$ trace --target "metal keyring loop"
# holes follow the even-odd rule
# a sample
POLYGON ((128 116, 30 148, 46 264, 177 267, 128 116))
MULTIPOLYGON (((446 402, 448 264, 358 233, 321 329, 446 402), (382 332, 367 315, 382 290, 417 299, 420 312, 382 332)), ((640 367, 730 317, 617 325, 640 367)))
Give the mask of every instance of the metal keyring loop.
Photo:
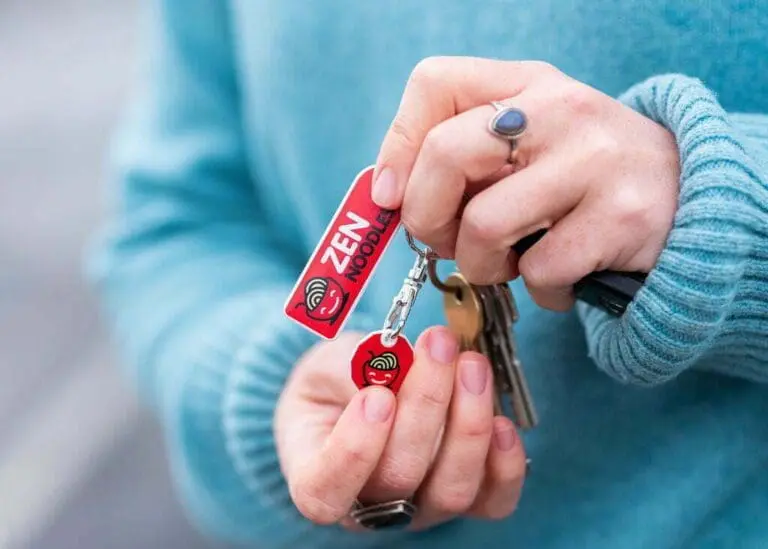
POLYGON ((440 258, 428 246, 423 249, 419 248, 415 240, 409 231, 405 230, 406 239, 410 248, 421 257, 427 260, 427 271, 430 282, 439 290, 445 293, 455 293, 456 289, 448 286, 439 279, 436 266, 437 262, 440 258))
POLYGON ((408 230, 404 230, 407 242, 410 248, 421 257, 429 260, 434 254, 430 248, 426 247, 423 249, 419 248, 415 240, 408 230))
POLYGON ((458 288, 448 286, 440 280, 438 275, 436 266, 438 258, 435 256, 428 261, 427 270, 428 276, 431 282, 436 288, 442 292, 447 293, 456 293, 458 288))

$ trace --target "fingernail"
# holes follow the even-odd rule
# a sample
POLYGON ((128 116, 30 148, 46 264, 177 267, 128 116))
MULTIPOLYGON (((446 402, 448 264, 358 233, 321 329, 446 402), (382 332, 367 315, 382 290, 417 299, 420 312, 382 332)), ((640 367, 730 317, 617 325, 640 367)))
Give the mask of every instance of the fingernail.
POLYGON ((389 168, 384 168, 375 180, 372 190, 372 198, 375 203, 381 207, 388 208, 393 207, 397 198, 397 185, 394 172, 389 168))
POLYGON ((389 417, 392 411, 394 399, 392 394, 385 389, 374 389, 366 395, 363 403, 364 413, 366 420, 372 423, 378 423, 385 422, 389 417))
POLYGON ((469 357, 462 360, 460 364, 460 377, 463 385, 471 394, 478 395, 482 394, 487 386, 488 372, 488 368, 485 362, 475 357, 469 357))
POLYGON ((497 448, 502 451, 509 451, 515 446, 516 436, 514 428, 507 424, 496 424, 494 427, 494 434, 493 436, 494 442, 497 448))
POLYGON ((453 362, 458 354, 458 345, 456 340, 450 332, 446 329, 435 329, 429 334, 428 347, 431 358, 438 362, 446 364, 453 362))

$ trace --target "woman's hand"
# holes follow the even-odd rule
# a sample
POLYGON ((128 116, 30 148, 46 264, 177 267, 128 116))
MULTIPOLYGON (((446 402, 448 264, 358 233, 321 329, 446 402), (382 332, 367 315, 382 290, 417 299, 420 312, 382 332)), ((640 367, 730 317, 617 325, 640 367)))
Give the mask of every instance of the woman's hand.
POLYGON ((458 353, 457 341, 446 328, 436 327, 424 332, 415 345, 415 362, 397 396, 382 387, 369 387, 359 392, 350 379, 349 360, 361 334, 346 333, 333 342, 324 342, 309 351, 294 370, 277 406, 274 429, 280 462, 294 502, 302 514, 318 524, 340 523, 353 527, 347 515, 357 498, 367 504, 415 496, 418 511, 411 527, 421 529, 460 515, 492 519, 504 518, 514 510, 520 497, 526 465, 524 450, 510 419, 493 416, 493 388, 490 367, 484 356, 473 352, 458 353))
POLYGON ((679 165, 676 141, 667 130, 615 100, 541 62, 509 62, 472 58, 429 58, 418 65, 409 80, 397 114, 384 141, 377 162, 373 198, 381 207, 402 208, 402 220, 411 233, 445 258, 453 258, 470 281, 479 284, 504 282, 521 274, 534 299, 543 307, 564 311, 573 304, 572 285, 591 272, 607 269, 648 272, 656 264, 674 220, 678 193, 679 165), (521 109, 527 115, 527 130, 519 140, 515 165, 509 165, 510 144, 486 129, 495 112, 491 100, 521 109), (510 248, 521 238, 543 228, 549 232, 520 259, 510 248))

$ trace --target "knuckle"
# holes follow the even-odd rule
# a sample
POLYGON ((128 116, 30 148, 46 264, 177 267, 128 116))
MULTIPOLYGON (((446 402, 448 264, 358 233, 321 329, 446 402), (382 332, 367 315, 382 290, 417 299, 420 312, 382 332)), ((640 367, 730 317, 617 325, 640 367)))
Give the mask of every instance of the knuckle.
POLYGON ((451 387, 446 387, 441 383, 434 383, 426 390, 420 392, 417 398, 418 399, 417 406, 420 409, 442 409, 447 407, 451 397, 451 387))
POLYGON ((526 474, 526 456, 521 444, 512 453, 512 455, 507 457, 502 465, 495 471, 493 475, 495 483, 513 493, 514 488, 519 485, 520 481, 524 479, 526 474))
POLYGON ((337 458, 340 465, 343 466, 344 470, 350 471, 358 468, 357 465, 369 461, 367 458, 366 453, 362 447, 352 444, 348 441, 341 441, 336 443, 337 458))
POLYGON ((515 465, 511 467, 508 472, 502 474, 500 478, 502 483, 507 483, 512 487, 517 486, 521 486, 525 479, 526 475, 526 460, 525 455, 521 452, 518 459, 515 460, 515 465))
POLYGON ((417 150, 419 146, 418 141, 413 132, 412 125, 408 123, 408 122, 402 114, 397 114, 390 126, 390 136, 401 148, 417 150))
POLYGON ((451 166, 453 158, 456 156, 456 139, 453 133, 448 131, 444 125, 438 125, 429 130, 422 146, 421 153, 427 156, 433 161, 443 165, 451 166))
POLYGON ((433 498, 431 506, 440 513, 451 515, 457 515, 465 513, 472 505, 476 496, 476 492, 470 485, 464 484, 459 485, 445 486, 439 488, 433 498))
POLYGON ((468 203, 462 215, 461 225, 462 229, 470 240, 484 242, 491 242, 502 238, 504 231, 504 227, 502 218, 493 214, 477 197, 468 203))
POLYGON ((321 495, 323 491, 320 486, 312 482, 300 481, 290 485, 290 494, 295 506, 302 515, 309 520, 317 524, 326 525, 332 524, 338 521, 344 513, 335 506, 330 503, 321 495))
POLYGON ((379 475, 379 481, 387 490, 395 493, 410 494, 414 492, 422 482, 424 472, 428 465, 421 459, 415 456, 407 456, 400 459, 386 459, 382 462, 379 475))
POLYGON ((610 132, 598 129, 591 130, 584 149, 585 151, 584 160, 587 164, 587 168, 591 166, 603 172, 608 169, 612 169, 622 157, 623 152, 621 144, 614 134, 610 132))
POLYGON ((545 265, 538 261, 534 261, 529 258, 523 258, 519 264, 520 273, 527 286, 534 289, 543 289, 552 286, 550 271, 545 265))
POLYGON ((597 272, 602 271, 608 268, 610 262, 610 258, 606 253, 603 248, 595 248, 586 254, 585 265, 588 266, 582 270, 586 271, 583 276, 585 276, 591 272, 597 272))
POLYGON ((510 502, 505 505, 483 505, 483 515, 490 520, 502 520, 508 517, 516 511, 518 503, 519 502, 516 500, 510 502))
POLYGON ((641 189, 633 185, 622 185, 612 193, 612 199, 614 215, 619 226, 630 229, 634 232, 647 232, 655 226, 655 209, 646 195, 641 189))
POLYGON ((532 71, 537 74, 544 76, 550 76, 560 74, 560 70, 552 64, 548 62, 539 60, 530 60, 522 62, 532 71))
POLYGON ((431 56, 423 59, 418 62, 411 73, 410 80, 411 84, 431 86, 435 82, 440 81, 444 73, 445 69, 446 58, 439 56, 431 56))
POLYGON ((490 417, 483 416, 467 417, 461 427, 461 435, 466 441, 468 447, 490 440, 490 436, 493 428, 492 422, 490 417))
POLYGON ((601 111, 602 97, 597 91, 581 83, 573 82, 563 87, 562 92, 564 101, 573 114, 580 117, 592 117, 601 111))

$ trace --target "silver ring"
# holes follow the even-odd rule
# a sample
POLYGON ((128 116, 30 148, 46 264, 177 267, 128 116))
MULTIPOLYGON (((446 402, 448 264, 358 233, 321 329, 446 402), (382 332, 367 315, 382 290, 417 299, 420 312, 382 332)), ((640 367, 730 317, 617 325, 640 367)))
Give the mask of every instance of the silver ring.
POLYGON ((410 498, 368 505, 364 505, 356 500, 355 504, 349 513, 349 517, 362 527, 370 530, 391 529, 403 529, 410 525, 418 508, 413 503, 411 498, 410 498))
POLYGON ((524 133, 527 127, 527 118, 524 112, 518 108, 506 106, 498 101, 492 101, 491 104, 497 111, 489 122, 488 127, 489 131, 494 135, 509 142, 510 148, 509 163, 513 165, 516 161, 518 140, 524 133))
MULTIPOLYGON (((349 517, 362 527, 370 530, 393 529, 404 529, 410 525, 418 509, 413 502, 413 498, 406 498, 392 501, 367 505, 362 504, 359 500, 355 500, 353 507, 349 513, 349 517)), ((525 475, 529 475, 531 471, 531 459, 527 457, 525 475)))

